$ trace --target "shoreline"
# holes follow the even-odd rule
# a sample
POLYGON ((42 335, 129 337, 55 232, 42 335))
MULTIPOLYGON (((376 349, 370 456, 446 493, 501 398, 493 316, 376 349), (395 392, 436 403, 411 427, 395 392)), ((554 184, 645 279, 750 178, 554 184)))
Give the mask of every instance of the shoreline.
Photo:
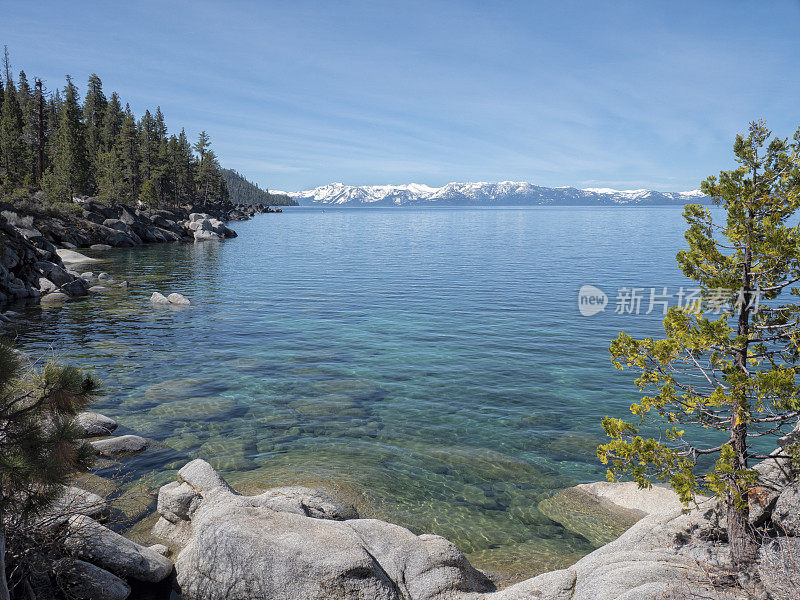
POLYGON ((146 208, 122 204, 106 205, 92 198, 81 198, 56 209, 37 205, 42 198, 36 195, 17 206, 0 201, 0 237, 3 241, 4 252, 0 259, 0 309, 3 313, 15 305, 35 303, 64 302, 105 290, 91 290, 99 284, 93 277, 84 278, 74 267, 95 261, 74 252, 86 248, 97 250, 131 247, 160 243, 217 241, 236 237, 236 232, 227 226, 227 222, 248 220, 256 214, 283 212, 264 205, 237 205, 231 204, 176 207, 172 210, 146 208))

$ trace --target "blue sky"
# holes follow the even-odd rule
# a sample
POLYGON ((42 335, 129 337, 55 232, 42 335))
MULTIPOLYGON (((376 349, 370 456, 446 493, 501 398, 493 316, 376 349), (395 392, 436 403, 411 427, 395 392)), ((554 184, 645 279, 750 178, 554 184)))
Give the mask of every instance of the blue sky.
POLYGON ((800 0, 693 2, 485 2, 404 1, 400 2, 209 1, 107 2, 3 0, 0 43, 8 44, 14 69, 42 77, 51 89, 62 86, 65 73, 71 74, 83 90, 89 73, 100 74, 107 94, 116 89, 138 114, 160 104, 171 130, 208 131, 223 164, 272 189, 299 190, 336 181, 358 185, 416 182, 439 186, 450 181, 524 180, 547 186, 694 189, 705 176, 731 166, 731 141, 753 118, 765 118, 776 133, 789 136, 800 123, 800 0))

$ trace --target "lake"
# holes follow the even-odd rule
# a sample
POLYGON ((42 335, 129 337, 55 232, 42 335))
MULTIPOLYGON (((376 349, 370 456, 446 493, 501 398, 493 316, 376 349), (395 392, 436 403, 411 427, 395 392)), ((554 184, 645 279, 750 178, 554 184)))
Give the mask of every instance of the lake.
POLYGON ((326 486, 356 503, 362 515, 382 517, 420 532, 438 533, 454 541, 476 566, 512 580, 569 564, 595 547, 541 514, 536 504, 567 486, 606 478, 594 452, 603 439, 600 421, 604 415, 624 416, 637 395, 632 373, 616 371, 609 362, 608 345, 621 329, 636 335, 659 335, 662 308, 657 301, 649 315, 651 288, 676 294, 687 283, 674 263, 675 252, 684 245, 680 207, 532 207, 528 208, 290 208, 234 225, 240 237, 222 244, 163 245, 89 253, 105 261, 86 268, 131 281, 130 289, 60 307, 29 307, 25 314, 33 322, 18 334, 21 348, 89 368, 102 378, 108 393, 95 409, 119 420, 121 432, 135 432, 161 442, 155 449, 125 462, 130 477, 147 476, 148 486, 164 484, 190 458, 205 457, 237 487, 247 492, 292 483, 326 486), (589 283, 609 295, 605 310, 588 317, 579 312, 578 290, 589 283), (155 308, 147 301, 154 291, 184 293, 195 305, 183 308, 155 308), (618 289, 641 287, 639 313, 618 289))

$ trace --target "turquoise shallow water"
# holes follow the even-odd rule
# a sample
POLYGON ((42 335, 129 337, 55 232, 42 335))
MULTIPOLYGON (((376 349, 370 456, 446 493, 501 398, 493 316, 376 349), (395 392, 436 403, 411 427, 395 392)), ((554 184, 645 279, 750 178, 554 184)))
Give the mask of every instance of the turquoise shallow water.
POLYGON ((514 578, 569 564, 593 548, 589 542, 541 515, 536 503, 564 487, 605 477, 594 450, 602 440, 599 421, 606 414, 623 415, 636 396, 631 375, 617 372, 610 364, 606 347, 621 328, 637 335, 658 335, 661 315, 614 315, 617 287, 668 287, 671 292, 686 284, 673 262, 685 229, 679 208, 535 208, 473 209, 292 209, 234 225, 240 237, 224 244, 162 245, 97 254, 109 261, 89 267, 132 282, 131 290, 60 307, 26 309, 32 324, 18 334, 21 347, 92 368, 105 382, 109 395, 96 407, 128 428, 163 444, 127 464, 136 474, 153 473, 152 485, 167 481, 188 458, 205 457, 244 490, 295 482, 328 484, 354 500, 364 514, 383 517, 421 532, 439 533, 454 541, 479 566, 514 578), (578 313, 577 290, 585 283, 598 285, 612 296, 606 311, 588 318, 578 313), (154 309, 147 300, 153 291, 185 293, 196 305, 178 309, 154 309))

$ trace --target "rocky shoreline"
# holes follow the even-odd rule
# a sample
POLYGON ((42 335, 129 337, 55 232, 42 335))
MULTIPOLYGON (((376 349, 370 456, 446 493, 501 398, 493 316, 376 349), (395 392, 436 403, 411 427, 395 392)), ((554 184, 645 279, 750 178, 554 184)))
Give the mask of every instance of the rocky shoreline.
MULTIPOLYGON (((187 600, 456 600, 635 600, 712 598, 716 600, 796 600, 800 555, 800 485, 796 469, 777 449, 774 457, 756 465, 760 484, 751 500, 752 522, 764 536, 755 575, 732 572, 722 512, 718 501, 702 498, 688 511, 670 488, 658 486, 643 491, 633 483, 591 483, 564 490, 539 506, 551 519, 586 537, 621 535, 565 569, 545 573, 502 589, 470 563, 454 544, 437 535, 420 534, 381 520, 359 518, 356 508, 323 492, 302 486, 274 487, 256 495, 239 495, 205 460, 195 459, 179 470, 176 480, 159 488, 157 504, 158 519, 149 536, 160 543, 146 547, 121 536, 101 523, 115 504, 74 486, 66 494, 78 509, 61 518, 66 525, 65 547, 72 570, 79 573, 80 588, 86 597, 119 600, 131 597, 131 586, 142 582, 171 584, 187 600)), ((148 440, 131 435, 95 439, 91 443, 102 457, 120 458, 147 448, 148 440)), ((111 436, 117 424, 103 416, 88 412, 78 419, 87 436, 111 436)), ((800 435, 799 429, 780 441, 784 446, 800 435)))
POLYGON ((10 204, 0 202, 0 238, 4 247, 0 259, 0 306, 21 302, 60 302, 92 294, 92 286, 103 284, 92 277, 84 278, 74 267, 81 263, 92 262, 74 251, 83 248, 101 249, 139 246, 139 244, 222 240, 237 236, 225 222, 247 220, 256 214, 282 211, 262 205, 238 205, 182 207, 171 210, 157 210, 120 204, 108 205, 91 198, 81 198, 54 214, 49 210, 36 208, 36 202, 26 203, 27 209, 22 210, 10 204))

